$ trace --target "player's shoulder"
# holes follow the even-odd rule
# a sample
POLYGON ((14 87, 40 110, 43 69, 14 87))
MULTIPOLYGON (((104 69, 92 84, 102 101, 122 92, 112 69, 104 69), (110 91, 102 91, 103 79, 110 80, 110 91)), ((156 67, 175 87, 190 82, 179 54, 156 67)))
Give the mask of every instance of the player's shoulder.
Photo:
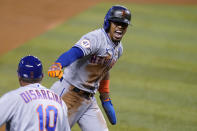
POLYGON ((121 41, 119 44, 119 47, 118 48, 122 50, 123 50, 123 46, 121 41))
POLYGON ((116 48, 118 52, 118 57, 119 59, 121 55, 122 57, 123 51, 123 47, 121 41, 118 45, 118 47, 116 48))
POLYGON ((100 40, 101 42, 102 37, 102 33, 103 33, 101 29, 96 29, 94 30, 89 32, 82 36, 80 40, 79 39, 78 43, 81 43, 82 47, 88 48, 91 47, 95 47, 99 45, 100 44, 98 44, 100 40))
POLYGON ((102 28, 97 28, 99 29, 95 29, 87 33, 88 34, 94 34, 101 33, 102 32, 102 28))
POLYGON ((42 90, 46 89, 47 89, 47 88, 38 83, 33 83, 35 84, 31 84, 24 86, 19 87, 19 88, 12 91, 12 94, 14 94, 18 96, 22 93, 28 91, 33 90, 37 90, 35 89, 39 90, 44 89, 42 90))
POLYGON ((12 100, 17 101, 18 99, 18 95, 17 95, 19 91, 19 87, 18 89, 15 89, 8 92, 4 94, 2 94, 4 95, 0 97, 3 99, 9 99, 10 101, 14 101, 12 100))
POLYGON ((98 28, 100 29, 96 29, 85 34, 83 37, 88 38, 98 38, 103 35, 103 33, 102 28, 98 28))

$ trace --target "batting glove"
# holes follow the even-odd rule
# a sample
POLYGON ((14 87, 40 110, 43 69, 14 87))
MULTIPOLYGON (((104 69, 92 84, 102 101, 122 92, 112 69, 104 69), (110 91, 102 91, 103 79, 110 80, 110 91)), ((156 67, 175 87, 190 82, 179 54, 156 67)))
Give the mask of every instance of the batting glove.
POLYGON ((48 76, 51 77, 58 77, 59 79, 62 78, 63 74, 62 67, 60 63, 56 63, 52 64, 53 65, 49 68, 48 72, 48 76))
POLYGON ((107 99, 103 101, 102 100, 102 105, 109 120, 112 125, 115 125, 116 123, 116 118, 115 111, 111 102, 111 99, 109 98, 107 99))

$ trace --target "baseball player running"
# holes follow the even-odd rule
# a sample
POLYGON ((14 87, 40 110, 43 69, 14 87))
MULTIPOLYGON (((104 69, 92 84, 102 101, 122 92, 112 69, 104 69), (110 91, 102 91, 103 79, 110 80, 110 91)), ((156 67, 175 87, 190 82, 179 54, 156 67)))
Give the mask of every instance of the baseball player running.
POLYGON ((122 54, 123 50, 121 40, 126 32, 127 28, 130 23, 131 18, 131 14, 129 10, 125 7, 118 5, 110 8, 105 17, 103 28, 95 30, 86 34, 69 50, 61 55, 48 70, 48 75, 51 77, 57 77, 61 79, 54 83, 51 88, 53 90, 62 97, 62 98, 66 103, 68 107, 68 115, 69 123, 71 127, 77 122, 83 131, 108 131, 107 125, 102 113, 97 104, 94 94, 99 90, 102 105, 106 113, 111 124, 116 124, 116 118, 115 111, 111 102, 109 95, 109 82, 110 84, 109 75, 109 71, 113 66, 122 54), (63 74, 62 70, 65 66, 64 72, 63 74))
POLYGON ((70 131, 70 127, 68 121, 67 112, 67 108, 63 100, 57 94, 38 83, 40 83, 43 77, 43 70, 41 61, 37 58, 33 56, 24 56, 20 61, 18 67, 18 74, 19 82, 21 87, 15 90, 9 92, 4 95, 0 98, 0 126, 6 122, 6 130, 13 131, 70 131))

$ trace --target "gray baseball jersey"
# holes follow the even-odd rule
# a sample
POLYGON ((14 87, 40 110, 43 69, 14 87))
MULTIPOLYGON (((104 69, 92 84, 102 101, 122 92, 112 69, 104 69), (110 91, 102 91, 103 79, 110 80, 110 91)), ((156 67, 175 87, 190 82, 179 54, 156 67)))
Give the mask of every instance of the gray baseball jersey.
POLYGON ((107 125, 105 120, 99 107, 94 96, 89 98, 85 98, 81 95, 76 93, 77 92, 72 91, 74 87, 80 88, 80 89, 91 93, 95 93, 99 87, 100 81, 116 62, 121 55, 122 55, 123 49, 121 42, 116 45, 112 42, 103 28, 88 33, 81 37, 81 39, 73 46, 79 48, 84 52, 84 57, 79 59, 75 61, 70 65, 65 68, 64 71, 63 79, 54 83, 51 88, 53 90, 62 97, 66 103, 68 107, 68 111, 69 121, 71 128, 77 121, 82 131, 108 131, 107 125))
POLYGON ((121 55, 122 55, 123 49, 121 42, 119 44, 115 45, 108 36, 106 32, 105 32, 103 28, 90 32, 82 37, 74 46, 80 48, 83 52, 85 56, 83 58, 79 59, 74 62, 69 66, 65 68, 63 77, 66 81, 72 85, 81 89, 89 92, 94 93, 96 92, 99 86, 99 82, 112 67, 116 62, 121 55))
POLYGON ((61 98, 57 94, 50 90, 44 87, 38 83, 34 83, 36 84, 31 84, 17 89, 9 92, 4 95, 0 98, 0 126, 5 123, 6 123, 6 129, 12 131, 48 131, 46 130, 55 131, 70 131, 70 127, 68 122, 67 113, 67 108, 65 104, 61 98))

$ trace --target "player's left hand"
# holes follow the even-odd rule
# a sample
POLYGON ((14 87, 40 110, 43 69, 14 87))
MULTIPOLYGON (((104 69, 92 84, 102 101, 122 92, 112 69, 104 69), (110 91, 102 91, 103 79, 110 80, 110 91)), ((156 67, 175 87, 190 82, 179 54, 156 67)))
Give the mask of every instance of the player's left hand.
POLYGON ((113 126, 114 125, 116 124, 116 116, 114 108, 111 102, 111 100, 109 97, 108 99, 102 100, 102 105, 110 122, 113 126))
POLYGON ((58 77, 60 80, 63 75, 62 67, 60 63, 55 63, 53 64, 52 65, 49 69, 48 72, 48 76, 53 77, 58 77))

